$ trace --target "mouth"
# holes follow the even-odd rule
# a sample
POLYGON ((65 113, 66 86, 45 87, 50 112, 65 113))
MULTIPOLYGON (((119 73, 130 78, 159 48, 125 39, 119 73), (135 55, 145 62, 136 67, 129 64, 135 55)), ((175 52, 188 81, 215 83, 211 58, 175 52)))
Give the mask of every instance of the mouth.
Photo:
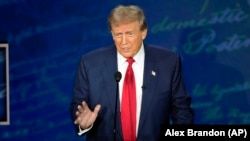
POLYGON ((130 48, 122 48, 122 51, 125 52, 129 52, 130 48))
POLYGON ((127 47, 122 48, 120 49, 120 53, 121 53, 123 57, 127 58, 127 57, 131 56, 131 48, 127 47))

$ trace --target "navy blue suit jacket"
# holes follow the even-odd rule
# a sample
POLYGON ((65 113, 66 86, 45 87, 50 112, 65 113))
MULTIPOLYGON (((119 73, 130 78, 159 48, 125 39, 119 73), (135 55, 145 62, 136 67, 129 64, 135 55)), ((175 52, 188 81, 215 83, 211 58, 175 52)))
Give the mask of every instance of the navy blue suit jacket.
MULTIPOLYGON (((146 44, 144 45, 145 51, 144 78, 143 81, 144 87, 143 89, 141 111, 137 137, 137 141, 154 141, 159 140, 164 127, 170 124, 170 118, 173 124, 193 124, 194 121, 193 116, 193 112, 190 107, 191 101, 190 97, 186 91, 182 77, 181 66, 181 60, 180 56, 163 48, 161 48, 146 44), (155 75, 151 74, 155 71, 155 75)), ((109 46, 111 47, 101 48, 82 56, 80 62, 79 68, 77 72, 73 99, 71 105, 72 120, 75 120, 75 114, 77 105, 80 105, 82 101, 86 101, 92 110, 98 104, 102 104, 96 121, 94 124, 92 129, 86 133, 87 137, 87 140, 100 141, 98 140, 112 141, 113 139, 116 93, 116 88, 117 84, 113 75, 117 72, 117 52, 115 46, 109 46)), ((122 140, 122 135, 120 122, 119 103, 117 104, 116 135, 116 140, 118 141, 122 140)))

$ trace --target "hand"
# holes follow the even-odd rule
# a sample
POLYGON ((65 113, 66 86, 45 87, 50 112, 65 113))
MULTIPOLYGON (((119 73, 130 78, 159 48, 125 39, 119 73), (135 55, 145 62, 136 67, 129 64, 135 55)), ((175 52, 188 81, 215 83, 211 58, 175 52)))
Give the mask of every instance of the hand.
POLYGON ((76 119, 74 122, 76 124, 77 124, 83 129, 89 128, 95 121, 97 117, 99 111, 101 107, 101 105, 99 105, 99 104, 95 106, 94 111, 91 111, 88 106, 86 102, 84 102, 83 100, 82 105, 78 105, 78 111, 76 113, 77 118, 76 119))

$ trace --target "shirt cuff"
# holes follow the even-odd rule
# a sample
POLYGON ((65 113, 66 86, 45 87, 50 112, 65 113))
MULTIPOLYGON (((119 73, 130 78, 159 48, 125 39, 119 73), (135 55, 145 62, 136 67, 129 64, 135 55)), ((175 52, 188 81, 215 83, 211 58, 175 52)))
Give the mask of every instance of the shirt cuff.
POLYGON ((89 128, 85 129, 81 129, 80 125, 79 127, 78 125, 79 129, 78 135, 80 136, 90 130, 93 126, 93 123, 89 128))

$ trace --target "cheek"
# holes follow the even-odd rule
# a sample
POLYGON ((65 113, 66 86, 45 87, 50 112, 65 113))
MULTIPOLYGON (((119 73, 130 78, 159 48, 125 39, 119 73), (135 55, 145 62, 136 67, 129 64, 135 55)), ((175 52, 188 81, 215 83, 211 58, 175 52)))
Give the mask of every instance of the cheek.
POLYGON ((142 40, 138 38, 134 39, 132 42, 131 40, 131 45, 132 43, 134 47, 137 48, 138 48, 138 45, 140 48, 142 40))
POLYGON ((119 39, 115 39, 113 40, 116 45, 119 45, 121 42, 121 40, 119 39))

